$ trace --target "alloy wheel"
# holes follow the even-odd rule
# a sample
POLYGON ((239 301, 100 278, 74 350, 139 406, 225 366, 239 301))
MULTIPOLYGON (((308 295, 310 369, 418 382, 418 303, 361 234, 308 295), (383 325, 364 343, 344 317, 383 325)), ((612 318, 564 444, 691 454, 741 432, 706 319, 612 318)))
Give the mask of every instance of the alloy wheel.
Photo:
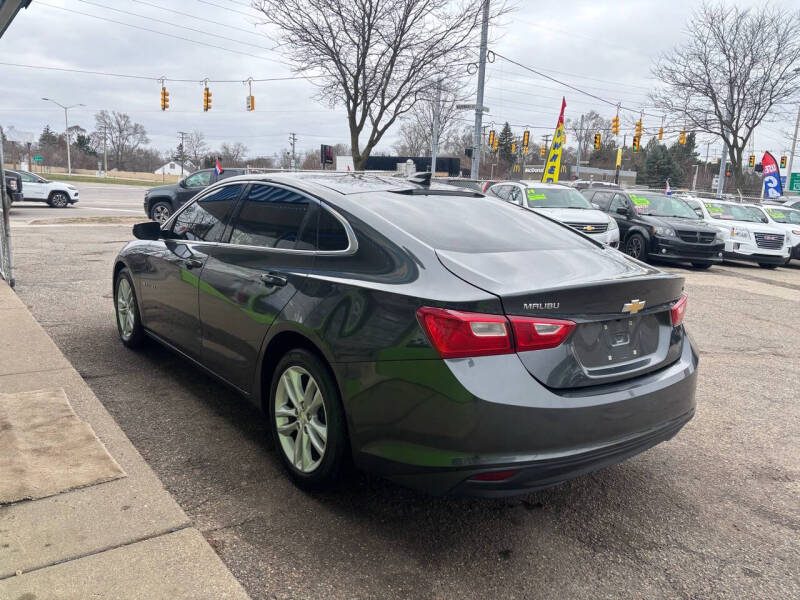
POLYGON ((642 255, 643 251, 642 240, 637 236, 633 236, 628 242, 628 254, 633 257, 639 259, 642 255))
POLYGON ((152 212, 153 216, 153 220, 163 225, 170 217, 170 212, 169 208, 162 204, 159 204, 154 207, 152 212))
POLYGON ((68 202, 68 199, 65 193, 57 193, 52 196, 51 202, 53 206, 58 208, 62 208, 67 206, 68 202))
POLYGON ((325 454, 328 432, 326 408, 322 393, 316 381, 306 369, 295 365, 287 368, 279 378, 275 395, 275 423, 282 450, 293 467, 303 473, 311 473, 319 466, 325 454))
POLYGON ((131 286, 129 282, 126 278, 121 278, 117 288, 117 317, 121 335, 126 341, 130 338, 134 330, 135 320, 135 303, 131 286))

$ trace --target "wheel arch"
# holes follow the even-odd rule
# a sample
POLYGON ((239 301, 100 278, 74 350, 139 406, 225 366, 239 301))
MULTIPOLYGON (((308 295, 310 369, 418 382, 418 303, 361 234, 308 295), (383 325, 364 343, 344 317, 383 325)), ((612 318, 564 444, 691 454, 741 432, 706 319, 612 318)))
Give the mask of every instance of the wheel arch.
POLYGON ((148 217, 149 217, 153 206, 159 202, 166 202, 170 207, 170 209, 174 214, 175 210, 175 206, 173 198, 166 196, 157 196, 153 197, 147 197, 147 207, 146 212, 148 217))
MULTIPOLYGON (((646 249, 649 250, 651 243, 651 238, 650 234, 643 226, 639 225, 635 225, 630 227, 626 233, 624 239, 625 244, 633 234, 637 233, 643 236, 645 240, 646 245, 646 249)), ((621 240, 622 245, 623 240, 621 240)))

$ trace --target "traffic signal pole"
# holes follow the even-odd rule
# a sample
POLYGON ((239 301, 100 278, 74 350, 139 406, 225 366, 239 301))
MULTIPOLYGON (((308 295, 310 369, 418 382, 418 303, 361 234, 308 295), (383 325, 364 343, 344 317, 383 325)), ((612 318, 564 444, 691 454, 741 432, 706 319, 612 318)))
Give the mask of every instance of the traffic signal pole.
POLYGON ((580 166, 584 132, 584 116, 582 113, 580 124, 580 133, 578 141, 577 155, 576 162, 576 168, 575 172, 576 178, 580 179, 580 166))

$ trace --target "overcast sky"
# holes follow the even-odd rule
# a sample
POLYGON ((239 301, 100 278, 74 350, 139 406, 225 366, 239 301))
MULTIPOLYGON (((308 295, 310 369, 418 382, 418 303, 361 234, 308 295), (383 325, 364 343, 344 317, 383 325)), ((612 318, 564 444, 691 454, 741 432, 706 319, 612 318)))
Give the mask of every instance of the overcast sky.
MULTIPOLYGON (((66 68, 151 77, 167 76, 171 107, 166 113, 159 109, 159 83, 150 81, 0 65, 3 92, 0 96, 0 124, 38 135, 45 124, 63 132, 63 110, 41 100, 44 95, 65 104, 86 104, 70 111, 70 123, 92 130, 94 113, 102 109, 122 111, 144 125, 153 145, 164 151, 175 147, 178 131, 202 130, 212 148, 226 141, 241 141, 249 148, 248 156, 271 154, 287 147, 289 132, 297 133, 299 152, 320 147, 320 143, 349 142, 344 109, 331 109, 314 99, 315 87, 304 80, 255 83, 256 112, 245 112, 246 86, 240 83, 210 84, 214 107, 207 113, 202 112, 202 78, 238 80, 292 76, 281 57, 271 49, 266 30, 245 0, 34 0, 27 10, 22 10, 0 41, 0 62, 66 68)), ((646 95, 654 84, 649 69, 659 53, 680 42, 695 0, 563 0, 556 2, 517 0, 517 11, 492 31, 490 49, 607 99, 657 115, 646 95)), ((562 94, 566 96, 568 119, 593 109, 611 119, 615 109, 498 59, 487 68, 486 104, 492 109, 488 121, 511 122, 517 134, 528 124, 537 138, 554 127, 562 94)), ((755 135, 755 150, 759 158, 764 150, 785 154, 792 125, 788 119, 762 127, 755 135)), ((396 136, 391 129, 377 149, 389 151, 396 136)), ((660 125, 658 117, 645 118, 645 127, 660 125)), ((742 0, 741 6, 761 4, 742 0)))

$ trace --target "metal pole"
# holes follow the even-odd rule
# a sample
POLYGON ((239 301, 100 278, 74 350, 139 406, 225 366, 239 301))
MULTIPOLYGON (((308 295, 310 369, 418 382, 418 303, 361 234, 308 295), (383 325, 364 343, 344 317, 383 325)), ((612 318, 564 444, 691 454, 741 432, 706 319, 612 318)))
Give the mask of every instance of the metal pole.
POLYGON ((577 155, 576 164, 576 168, 575 175, 576 173, 576 178, 580 179, 580 165, 582 149, 584 120, 584 116, 582 113, 580 124, 580 132, 578 142, 577 155))
POLYGON ((290 135, 289 140, 291 144, 292 164, 292 170, 296 170, 295 143, 296 145, 296 135, 293 131, 290 135))
POLYGON ((696 185, 698 176, 699 164, 695 166, 695 171, 693 179, 692 187, 692 191, 696 191, 696 185))
POLYGON ((718 178, 717 193, 717 198, 722 198, 724 187, 725 173, 726 171, 727 157, 726 153, 727 149, 727 145, 723 137, 723 147, 722 154, 720 160, 720 166, 718 178))
POLYGON ((798 106, 798 113, 793 139, 791 150, 788 159, 786 181, 787 188, 784 192, 788 191, 788 185, 790 184, 793 164, 793 159, 795 154, 797 141, 798 137, 798 131, 800 128, 800 106, 798 106))
POLYGON ((104 143, 103 147, 104 159, 104 176, 107 176, 108 167, 107 164, 107 126, 103 125, 104 137, 104 143))
POLYGON ((67 149, 68 175, 71 175, 71 168, 70 145, 70 140, 68 124, 68 111, 67 107, 64 107, 65 117, 65 133, 67 149))
POLYGON ((433 127, 431 145, 431 179, 435 178, 436 174, 436 166, 438 150, 439 136, 439 128, 441 100, 441 79, 437 83, 437 90, 433 116, 433 127))
POLYGON ((478 74, 478 81, 474 128, 473 139, 473 154, 471 168, 471 179, 475 180, 479 179, 481 152, 481 135, 486 62, 488 39, 489 12, 490 0, 484 0, 479 63, 478 74))
POLYGON ((180 157, 181 171, 181 178, 183 178, 184 170, 184 159, 185 155, 184 140, 185 135, 188 135, 187 132, 179 131, 178 132, 181 137, 181 153, 180 157))
POLYGON ((0 221, 0 229, 0 267, 0 271, 6 279, 10 287, 14 287, 15 283, 13 272, 13 257, 11 243, 11 234, 9 220, 9 215, 11 200, 6 193, 6 184, 4 168, 4 161, 3 144, 4 136, 2 126, 0 126, 0 221))

